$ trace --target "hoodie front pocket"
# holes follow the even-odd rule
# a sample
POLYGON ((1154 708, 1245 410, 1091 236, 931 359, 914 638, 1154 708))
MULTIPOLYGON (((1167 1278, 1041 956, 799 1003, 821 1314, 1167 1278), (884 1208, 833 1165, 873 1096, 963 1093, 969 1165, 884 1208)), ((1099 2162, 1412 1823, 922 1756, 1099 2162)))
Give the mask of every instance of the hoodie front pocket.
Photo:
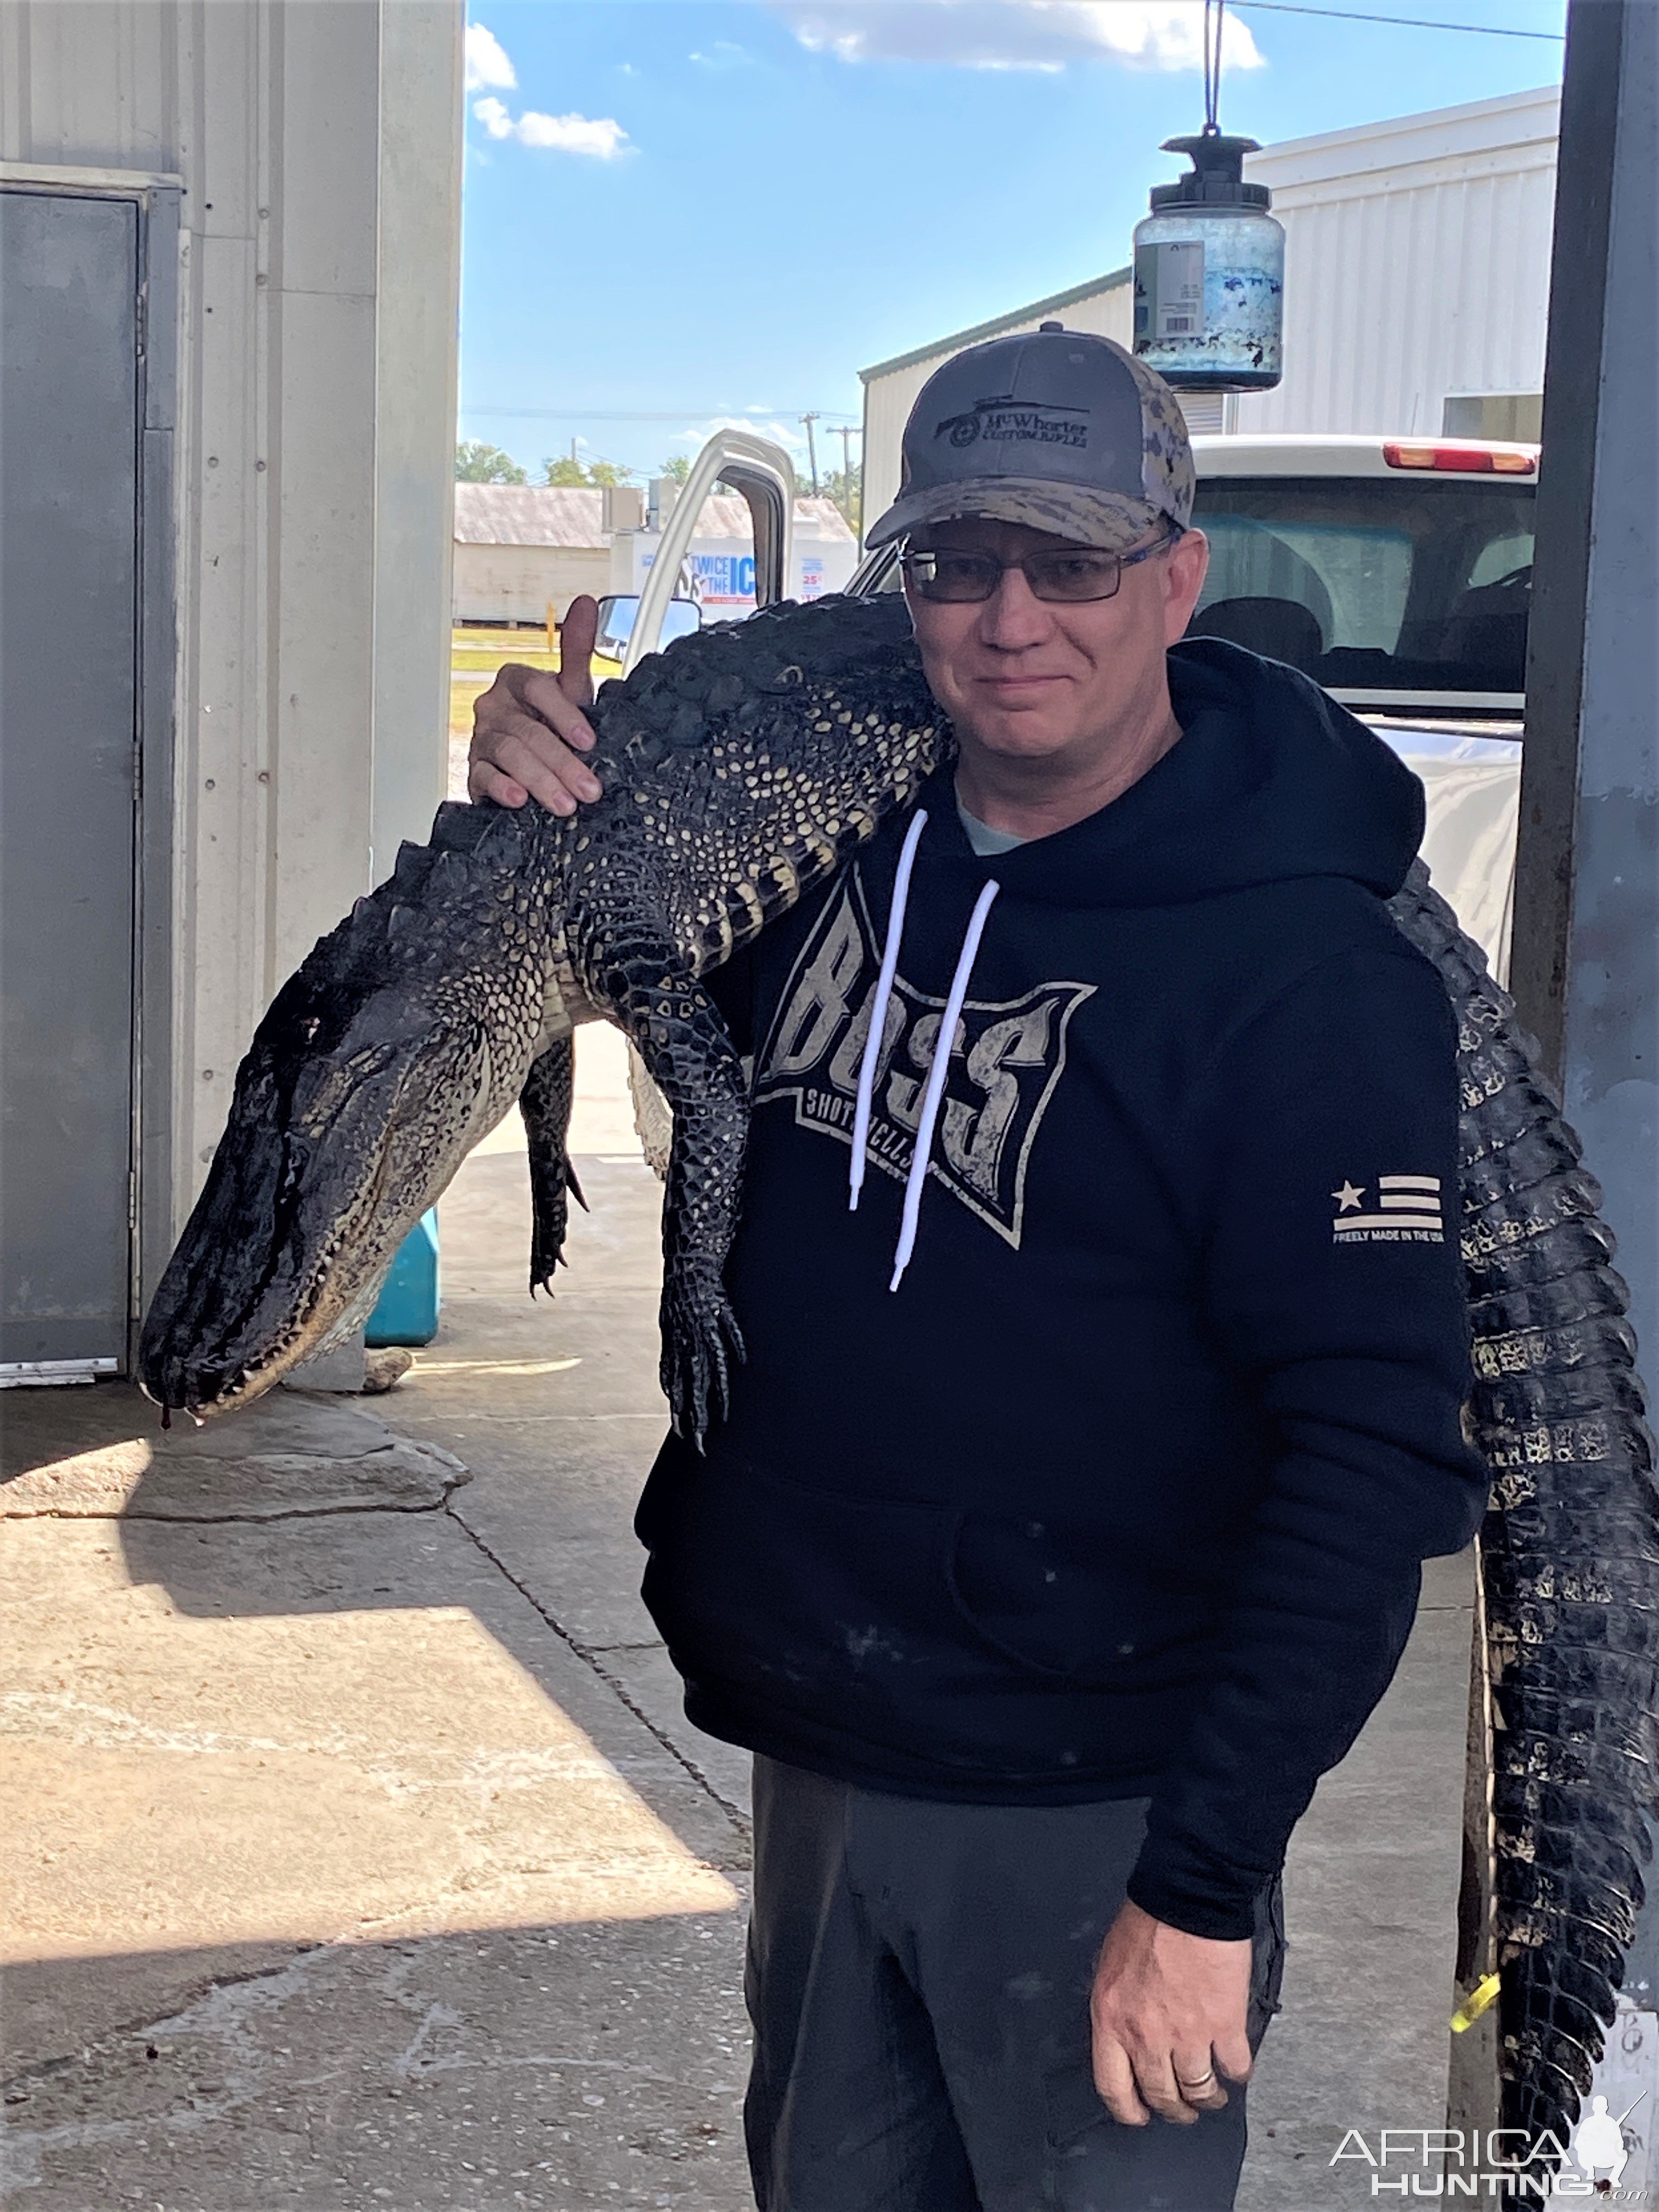
POLYGON ((896 1713, 955 1681, 962 1668, 960 1624, 939 1570, 955 1516, 935 1504, 877 1499, 811 1488, 756 1471, 726 1467, 653 1475, 635 1524, 651 1554, 644 1584, 645 1599, 678 1662, 696 1676, 761 1689, 785 1704, 814 1703, 825 1697, 896 1713))
POLYGON ((1040 1675, 1101 1686, 1131 1686, 1154 1667, 1160 1686, 1198 1677, 1215 1612, 1212 1600, 1200 1589, 1176 1585, 1113 1530, 1091 1524, 975 1515, 959 1518, 945 1563, 946 1580, 957 1610, 981 1640, 1021 1668, 1040 1675))

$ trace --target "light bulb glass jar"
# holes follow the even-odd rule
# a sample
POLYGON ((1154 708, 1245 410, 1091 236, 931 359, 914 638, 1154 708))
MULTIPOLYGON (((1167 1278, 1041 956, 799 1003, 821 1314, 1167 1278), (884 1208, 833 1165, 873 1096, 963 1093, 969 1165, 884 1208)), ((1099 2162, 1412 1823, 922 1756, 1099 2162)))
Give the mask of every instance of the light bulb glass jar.
POLYGON ((1174 387, 1225 391, 1270 390, 1281 381, 1284 230, 1270 213, 1267 187, 1243 181, 1243 154, 1258 149, 1255 141, 1210 133, 1166 142, 1164 150, 1188 153, 1194 167, 1178 182, 1152 188, 1151 213, 1134 233, 1134 352, 1174 387))

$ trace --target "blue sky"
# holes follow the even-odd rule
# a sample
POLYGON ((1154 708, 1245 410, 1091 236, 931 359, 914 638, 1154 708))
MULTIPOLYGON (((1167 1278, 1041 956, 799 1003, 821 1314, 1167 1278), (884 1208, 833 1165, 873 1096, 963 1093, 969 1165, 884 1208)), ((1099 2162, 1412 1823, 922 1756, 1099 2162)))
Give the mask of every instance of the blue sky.
MULTIPOLYGON (((1123 264, 1150 184, 1180 171, 1158 142, 1202 123, 1196 0, 473 0, 469 33, 460 433, 502 445, 537 476, 544 457, 571 448, 653 471, 668 453, 692 452, 718 418, 746 419, 805 450, 799 413, 819 409, 819 465, 843 450, 825 426, 859 419, 861 368, 1123 264)), ((1221 124, 1266 143, 1559 82, 1559 43, 1237 8, 1222 93, 1221 124)), ((1565 0, 1322 0, 1347 9, 1559 33, 1565 0)))

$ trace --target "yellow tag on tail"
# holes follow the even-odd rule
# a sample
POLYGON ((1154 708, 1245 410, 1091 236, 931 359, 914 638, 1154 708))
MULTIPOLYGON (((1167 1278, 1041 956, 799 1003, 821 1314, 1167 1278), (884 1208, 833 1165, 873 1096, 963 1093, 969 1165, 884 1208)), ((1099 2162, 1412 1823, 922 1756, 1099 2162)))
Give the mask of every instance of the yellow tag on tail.
POLYGON ((1460 2033, 1464 2032, 1489 2008, 1498 1997, 1500 1989, 1500 1977, 1497 1972, 1485 1977, 1453 2014, 1450 2021, 1451 2032, 1460 2033))

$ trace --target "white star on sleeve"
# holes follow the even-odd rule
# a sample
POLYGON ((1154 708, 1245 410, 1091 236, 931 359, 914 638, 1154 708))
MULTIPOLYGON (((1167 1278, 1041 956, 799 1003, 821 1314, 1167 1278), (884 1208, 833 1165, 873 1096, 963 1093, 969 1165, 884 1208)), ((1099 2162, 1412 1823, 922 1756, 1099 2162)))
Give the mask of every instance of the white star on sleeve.
POLYGON ((1350 1181, 1345 1181, 1343 1186, 1330 1195, 1337 1200, 1340 1212, 1359 1209, 1363 1200, 1364 1187, 1354 1187, 1350 1181))

